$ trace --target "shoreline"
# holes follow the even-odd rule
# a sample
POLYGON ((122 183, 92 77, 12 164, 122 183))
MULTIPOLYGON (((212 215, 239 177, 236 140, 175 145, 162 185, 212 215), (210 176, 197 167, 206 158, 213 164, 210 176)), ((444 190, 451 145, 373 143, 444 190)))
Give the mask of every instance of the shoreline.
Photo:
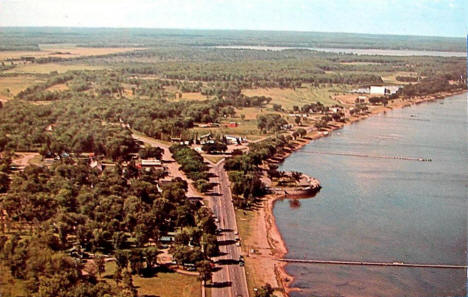
MULTIPOLYGON (((271 194, 266 196, 262 202, 261 212, 254 215, 263 219, 266 227, 266 232, 264 236, 271 249, 271 258, 264 257, 259 261, 274 261, 274 272, 279 288, 282 292, 282 296, 289 296, 289 292, 300 291, 300 289, 292 287, 295 277, 287 273, 286 268, 287 263, 278 261, 279 258, 283 258, 289 251, 279 229, 274 214, 274 206, 276 202, 281 199, 288 199, 283 196, 285 195, 271 194)), ((328 128, 323 131, 309 131, 306 137, 300 140, 294 140, 296 145, 285 153, 277 156, 281 161, 277 162, 280 164, 289 156, 314 140, 324 137, 329 136, 332 131, 340 129, 347 125, 352 124, 378 114, 397 109, 408 107, 414 105, 441 100, 445 100, 448 97, 466 93, 468 90, 459 90, 451 92, 441 92, 427 96, 418 97, 405 100, 401 99, 386 106, 377 106, 364 115, 353 116, 347 121, 343 123, 336 123, 335 121, 333 126, 328 128)), ((257 227, 251 230, 255 237, 262 236, 257 227)), ((307 130, 312 127, 306 127, 307 130)))

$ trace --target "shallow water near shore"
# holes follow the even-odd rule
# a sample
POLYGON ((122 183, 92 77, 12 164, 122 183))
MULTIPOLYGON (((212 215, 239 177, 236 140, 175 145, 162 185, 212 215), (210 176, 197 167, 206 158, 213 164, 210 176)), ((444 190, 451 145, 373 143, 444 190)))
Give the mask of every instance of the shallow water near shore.
MULTIPOLYGON (((288 200, 279 201, 275 204, 274 213, 278 227, 289 250, 287 258, 383 262, 393 262, 466 265, 467 254, 468 142, 467 97, 466 93, 442 100, 413 106, 380 114, 332 132, 330 137, 322 138, 312 142, 286 159, 279 169, 301 171, 319 179, 323 188, 315 198, 300 200, 300 206, 291 204, 288 200), (429 158, 433 162, 366 157, 362 156, 429 158)), ((289 264, 286 269, 295 279, 293 287, 301 288, 302 292, 293 292, 290 296, 466 296, 466 270, 391 267, 347 266, 312 264, 289 264)))

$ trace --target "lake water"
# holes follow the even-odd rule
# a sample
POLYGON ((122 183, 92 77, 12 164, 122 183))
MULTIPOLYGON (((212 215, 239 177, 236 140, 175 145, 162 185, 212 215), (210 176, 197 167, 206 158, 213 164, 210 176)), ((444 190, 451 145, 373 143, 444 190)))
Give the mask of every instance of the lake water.
MULTIPOLYGON (((466 265, 467 254, 468 144, 467 95, 463 94, 440 101, 421 104, 375 116, 335 131, 328 137, 311 142, 286 160, 280 169, 301 171, 319 179, 323 187, 316 197, 300 200, 300 206, 288 200, 277 201, 274 211, 278 226, 289 250, 287 257, 294 258, 383 262, 395 262, 466 265), (433 162, 426 162, 321 154, 316 152, 359 154, 377 156, 400 156, 430 158, 433 162)), ((288 264, 287 271, 296 278, 293 287, 301 288, 302 292, 291 293, 292 297, 328 296, 466 296, 466 270, 359 266, 345 266, 314 264, 288 264)))
POLYGON ((464 52, 431 51, 413 50, 407 50, 403 49, 399 50, 385 49, 362 49, 340 48, 315 48, 293 47, 260 46, 242 46, 235 45, 231 46, 215 46, 216 48, 239 49, 267 50, 275 51, 279 51, 291 49, 303 49, 326 52, 337 53, 353 54, 362 55, 373 55, 396 56, 429 56, 452 57, 466 57, 468 53, 464 52))

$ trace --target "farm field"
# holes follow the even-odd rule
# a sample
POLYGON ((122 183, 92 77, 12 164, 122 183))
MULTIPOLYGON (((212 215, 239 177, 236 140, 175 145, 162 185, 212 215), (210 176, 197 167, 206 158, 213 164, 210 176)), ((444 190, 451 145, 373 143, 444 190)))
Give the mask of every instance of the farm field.
POLYGON ((38 64, 34 64, 28 63, 30 64, 25 64, 17 65, 15 68, 5 71, 5 73, 26 73, 43 74, 47 74, 51 72, 56 71, 59 73, 63 73, 68 71, 79 70, 97 70, 104 69, 104 67, 100 66, 87 65, 71 64, 60 64, 56 63, 38 64))
POLYGON ((42 80, 33 75, 19 75, 17 76, 6 76, 0 77, 0 99, 7 100, 15 95, 22 90, 33 84, 42 82, 42 80))
POLYGON ((43 44, 39 46, 41 50, 39 51, 0 51, 0 61, 5 61, 9 59, 19 59, 26 56, 30 57, 41 58, 51 57, 68 58, 73 58, 87 56, 95 56, 119 53, 135 51, 136 50, 140 50, 143 48, 105 48, 107 47, 100 48, 96 48, 78 47, 71 45, 63 45, 43 44))
POLYGON ((336 104, 336 101, 331 98, 336 92, 343 90, 342 87, 332 88, 316 88, 310 85, 304 84, 304 87, 293 89, 270 88, 248 89, 243 90, 243 94, 249 96, 265 96, 273 98, 270 104, 280 104, 283 108, 290 109, 296 105, 298 106, 315 102, 320 102, 325 105, 331 105, 336 104))
POLYGON ((397 80, 396 77, 398 76, 417 77, 417 73, 413 72, 393 72, 382 76, 382 79, 385 84, 391 84, 402 85, 409 84, 409 82, 402 82, 397 80))

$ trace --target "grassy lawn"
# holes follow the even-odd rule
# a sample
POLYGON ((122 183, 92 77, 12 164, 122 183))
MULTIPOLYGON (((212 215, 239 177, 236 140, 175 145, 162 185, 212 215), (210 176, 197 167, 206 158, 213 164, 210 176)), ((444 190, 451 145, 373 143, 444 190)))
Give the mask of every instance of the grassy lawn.
POLYGON ((196 101, 200 101, 207 100, 206 96, 201 94, 200 92, 187 92, 189 93, 184 93, 182 94, 182 98, 179 100, 187 100, 192 101, 192 100, 196 101))
POLYGON ((11 98, 19 92, 34 84, 42 82, 42 81, 37 79, 35 76, 29 75, 18 75, 20 76, 8 77, 0 77, 0 96, 7 98, 11 98))
MULTIPOLYGON (((249 244, 249 239, 251 230, 252 222, 254 215, 253 211, 244 211, 236 208, 236 219, 240 237, 244 243, 242 246, 243 253, 248 253, 247 248, 248 250, 249 244)), ((262 285, 256 278, 255 268, 254 267, 255 263, 252 263, 249 257, 246 257, 245 261, 245 265, 246 277, 249 291, 253 297, 254 293, 253 288, 258 287, 262 285)))
POLYGON ((216 155, 203 154, 203 157, 216 164, 218 162, 225 157, 222 156, 216 155))
POLYGON ((254 217, 254 215, 253 211, 246 211, 238 209, 236 209, 236 218, 239 232, 243 241, 248 241, 250 235, 251 229, 251 222, 254 217))
POLYGON ((56 84, 58 85, 54 85, 46 89, 48 91, 64 91, 69 89, 70 88, 66 85, 68 84, 56 84))
POLYGON ((382 76, 382 80, 383 80, 385 84, 394 84, 401 85, 410 84, 407 82, 401 82, 396 80, 396 77, 399 76, 408 76, 413 77, 417 76, 417 73, 413 72, 392 72, 382 76))
POLYGON ((147 139, 149 141, 155 141, 162 144, 162 145, 171 146, 175 143, 169 142, 171 141, 166 141, 149 137, 142 133, 138 131, 134 130, 132 130, 132 133, 143 139, 147 139))
POLYGON ((319 101, 325 105, 332 105, 337 102, 331 98, 335 93, 343 91, 342 87, 324 88, 318 88, 305 84, 302 88, 292 89, 271 88, 249 89, 243 90, 243 94, 250 96, 266 96, 272 98, 271 104, 279 104, 286 109, 291 109, 295 105, 299 106, 310 103, 319 101))
POLYGON ((193 131, 198 133, 200 135, 206 134, 211 132, 213 134, 236 135, 234 136, 248 136, 249 139, 251 135, 258 135, 259 131, 257 128, 257 120, 245 120, 243 121, 239 118, 232 118, 231 120, 239 123, 239 126, 234 128, 224 127, 202 128, 193 128, 193 131))
MULTIPOLYGON (((135 275, 133 275, 133 282, 138 290, 138 296, 183 297, 201 297, 201 283, 196 276, 189 276, 174 272, 158 272, 155 276, 146 278, 135 275)), ((111 279, 117 265, 113 262, 106 262, 106 271, 103 275, 104 278, 111 279)))

